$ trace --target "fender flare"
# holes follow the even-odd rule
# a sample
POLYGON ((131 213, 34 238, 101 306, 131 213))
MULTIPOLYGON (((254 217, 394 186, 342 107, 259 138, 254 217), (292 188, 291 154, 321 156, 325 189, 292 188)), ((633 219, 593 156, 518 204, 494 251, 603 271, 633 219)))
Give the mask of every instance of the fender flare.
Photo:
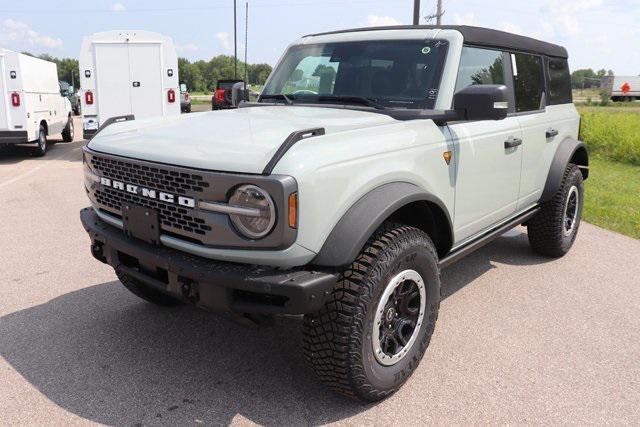
POLYGON ((572 138, 565 138, 559 145, 553 158, 543 191, 539 202, 545 202, 551 200, 557 191, 561 184, 563 176, 567 167, 570 162, 579 151, 583 152, 583 158, 579 165, 585 179, 588 177, 588 155, 585 144, 572 138))
POLYGON ((424 201, 434 203, 446 214, 450 232, 452 223, 450 215, 444 204, 439 198, 415 185, 407 182, 394 182, 379 186, 363 196, 350 207, 334 227, 315 258, 310 263, 314 265, 336 267, 348 265, 355 260, 369 238, 383 222, 399 209, 413 202, 424 201))

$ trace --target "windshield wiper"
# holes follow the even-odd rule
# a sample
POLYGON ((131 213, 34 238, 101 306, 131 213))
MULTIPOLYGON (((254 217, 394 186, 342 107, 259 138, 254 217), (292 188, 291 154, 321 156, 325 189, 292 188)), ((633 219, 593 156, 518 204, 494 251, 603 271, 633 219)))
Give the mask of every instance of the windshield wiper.
POLYGON ((347 103, 359 103, 364 104, 371 107, 382 110, 386 110, 387 108, 377 102, 373 99, 361 96, 345 95, 346 96, 334 95, 321 95, 316 98, 320 101, 335 101, 347 103))
POLYGON ((291 98, 284 94, 264 94, 260 96, 260 100, 265 99, 279 99, 285 101, 285 104, 289 105, 293 105, 293 100, 292 102, 291 98))

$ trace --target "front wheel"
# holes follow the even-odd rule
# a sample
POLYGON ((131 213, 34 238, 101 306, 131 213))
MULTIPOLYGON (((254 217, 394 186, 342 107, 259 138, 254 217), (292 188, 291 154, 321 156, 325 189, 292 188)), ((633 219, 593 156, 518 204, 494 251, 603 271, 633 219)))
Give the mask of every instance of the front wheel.
POLYGON ((566 169, 560 187, 552 199, 542 204, 540 212, 528 222, 528 239, 533 250, 540 254, 551 257, 562 257, 570 250, 576 238, 579 228, 584 200, 584 193, 583 176, 578 166, 574 164, 569 164, 566 169))
POLYGON ((400 388, 408 379, 421 361, 433 333, 440 305, 440 279, 437 254, 430 238, 419 229, 395 224, 384 224, 370 239, 356 260, 343 272, 328 301, 318 313, 305 316, 303 328, 305 358, 322 381, 341 394, 367 401, 377 401, 385 398, 400 388))

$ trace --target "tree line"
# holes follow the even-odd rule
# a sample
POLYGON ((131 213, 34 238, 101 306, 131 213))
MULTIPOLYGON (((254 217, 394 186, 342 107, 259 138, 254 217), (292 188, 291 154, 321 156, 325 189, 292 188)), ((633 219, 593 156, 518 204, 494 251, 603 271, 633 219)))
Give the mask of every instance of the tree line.
POLYGON ((603 69, 596 71, 590 68, 588 69, 580 69, 573 71, 571 75, 572 85, 573 89, 592 88, 600 88, 602 79, 606 76, 613 76, 614 72, 612 70, 608 70, 603 69))
MULTIPOLYGON (((218 79, 234 79, 234 57, 225 55, 219 55, 208 61, 200 60, 192 63, 184 58, 178 58, 178 68, 180 83, 185 83, 189 91, 210 91, 215 89, 218 79)), ((58 79, 79 87, 79 64, 77 59, 71 58, 58 58, 47 54, 33 55, 28 52, 21 52, 25 54, 56 63, 58 71, 58 79)), ((246 67, 248 84, 263 85, 273 68, 267 64, 247 64, 238 60, 237 73, 238 79, 244 79, 246 67)))

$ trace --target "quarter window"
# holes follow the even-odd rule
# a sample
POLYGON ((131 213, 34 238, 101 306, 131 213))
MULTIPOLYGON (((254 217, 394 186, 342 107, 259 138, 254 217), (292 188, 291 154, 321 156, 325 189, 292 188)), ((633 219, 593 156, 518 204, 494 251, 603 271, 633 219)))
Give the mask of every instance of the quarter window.
POLYGON ((548 65, 549 87, 549 104, 552 105, 572 103, 571 78, 567 60, 563 58, 548 58, 548 65))
POLYGON ((492 50, 469 47, 463 47, 456 85, 455 91, 457 92, 464 88, 472 85, 489 84, 505 84, 503 56, 502 52, 492 50))
POLYGON ((516 112, 536 111, 544 108, 543 98, 544 90, 544 81, 541 57, 527 54, 516 53, 511 55, 513 68, 516 105, 516 112))

